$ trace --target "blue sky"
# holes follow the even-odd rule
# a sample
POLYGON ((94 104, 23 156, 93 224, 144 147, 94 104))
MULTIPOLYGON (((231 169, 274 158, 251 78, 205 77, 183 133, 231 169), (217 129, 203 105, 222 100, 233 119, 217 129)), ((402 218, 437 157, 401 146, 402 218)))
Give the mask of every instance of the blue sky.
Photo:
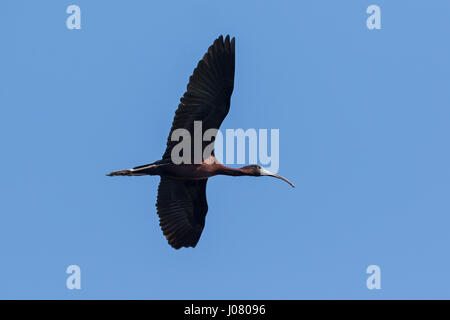
POLYGON ((339 299, 450 298, 450 257, 448 253, 450 214, 450 126, 449 1, 165 1, 2 1, 0 8, 0 107, 1 174, 0 183, 0 298, 55 299, 339 299), (161 157, 174 112, 194 66, 214 39, 221 34, 236 36, 236 77, 231 109, 221 128, 280 128, 280 173, 296 183, 296 190, 275 179, 215 177, 207 184, 209 211, 203 236, 195 249, 172 250, 161 233, 154 207, 159 177, 108 178, 106 172, 151 162, 161 157), (73 263, 81 267, 82 290, 67 290, 65 269, 73 263), (80 6, 82 14, 81 30, 66 29, 66 8, 73 3, 80 6), (381 267, 381 290, 366 289, 366 267, 373 264, 381 267), (382 30, 368 30, 366 8, 372 4, 380 5, 382 30))

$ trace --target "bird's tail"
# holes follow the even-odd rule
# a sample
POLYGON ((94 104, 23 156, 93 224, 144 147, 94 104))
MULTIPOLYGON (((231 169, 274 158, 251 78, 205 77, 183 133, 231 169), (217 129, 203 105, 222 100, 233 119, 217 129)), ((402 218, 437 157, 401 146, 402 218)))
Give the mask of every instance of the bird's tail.
POLYGON ((158 175, 159 173, 159 167, 163 166, 168 164, 168 162, 162 160, 149 164, 140 166, 130 169, 126 169, 112 172, 106 175, 109 176, 132 176, 153 175, 158 175))

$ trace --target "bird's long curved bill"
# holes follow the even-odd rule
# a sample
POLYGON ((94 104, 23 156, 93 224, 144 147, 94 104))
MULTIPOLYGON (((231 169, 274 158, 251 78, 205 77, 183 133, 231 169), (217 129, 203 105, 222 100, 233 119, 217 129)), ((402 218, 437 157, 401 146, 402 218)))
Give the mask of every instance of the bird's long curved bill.
POLYGON ((295 188, 295 185, 290 181, 282 176, 271 172, 265 169, 263 169, 263 173, 264 175, 274 177, 282 180, 286 182, 294 188, 295 188))

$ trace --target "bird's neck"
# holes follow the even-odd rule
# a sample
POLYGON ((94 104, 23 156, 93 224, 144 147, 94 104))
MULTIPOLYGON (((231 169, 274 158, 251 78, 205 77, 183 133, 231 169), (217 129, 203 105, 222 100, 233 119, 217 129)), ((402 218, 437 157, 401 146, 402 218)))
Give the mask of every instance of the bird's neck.
POLYGON ((242 168, 232 168, 222 165, 221 164, 219 171, 218 169, 218 174, 222 175, 235 176, 239 176, 250 175, 242 168))

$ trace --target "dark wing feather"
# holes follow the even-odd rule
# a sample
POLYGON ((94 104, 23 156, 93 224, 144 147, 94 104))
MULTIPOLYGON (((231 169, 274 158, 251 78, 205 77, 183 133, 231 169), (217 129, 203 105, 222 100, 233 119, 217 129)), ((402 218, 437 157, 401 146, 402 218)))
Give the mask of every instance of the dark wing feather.
MULTIPOLYGON (((170 159, 172 149, 179 141, 171 141, 172 132, 176 129, 183 128, 188 130, 191 135, 191 152, 193 160, 194 121, 202 121, 202 134, 209 129, 219 129, 222 122, 228 113, 234 84, 235 62, 235 39, 228 36, 224 39, 221 35, 209 48, 207 52, 198 64, 189 80, 186 91, 182 98, 175 115, 167 142, 166 150, 162 159, 170 159)), ((211 142, 203 142, 202 153, 206 145, 211 142)))
POLYGON ((205 223, 205 219, 208 208, 206 197, 206 186, 207 180, 175 180, 164 177, 161 177, 156 205, 162 231, 171 246, 177 249, 184 247, 195 247, 201 235, 205 223))

